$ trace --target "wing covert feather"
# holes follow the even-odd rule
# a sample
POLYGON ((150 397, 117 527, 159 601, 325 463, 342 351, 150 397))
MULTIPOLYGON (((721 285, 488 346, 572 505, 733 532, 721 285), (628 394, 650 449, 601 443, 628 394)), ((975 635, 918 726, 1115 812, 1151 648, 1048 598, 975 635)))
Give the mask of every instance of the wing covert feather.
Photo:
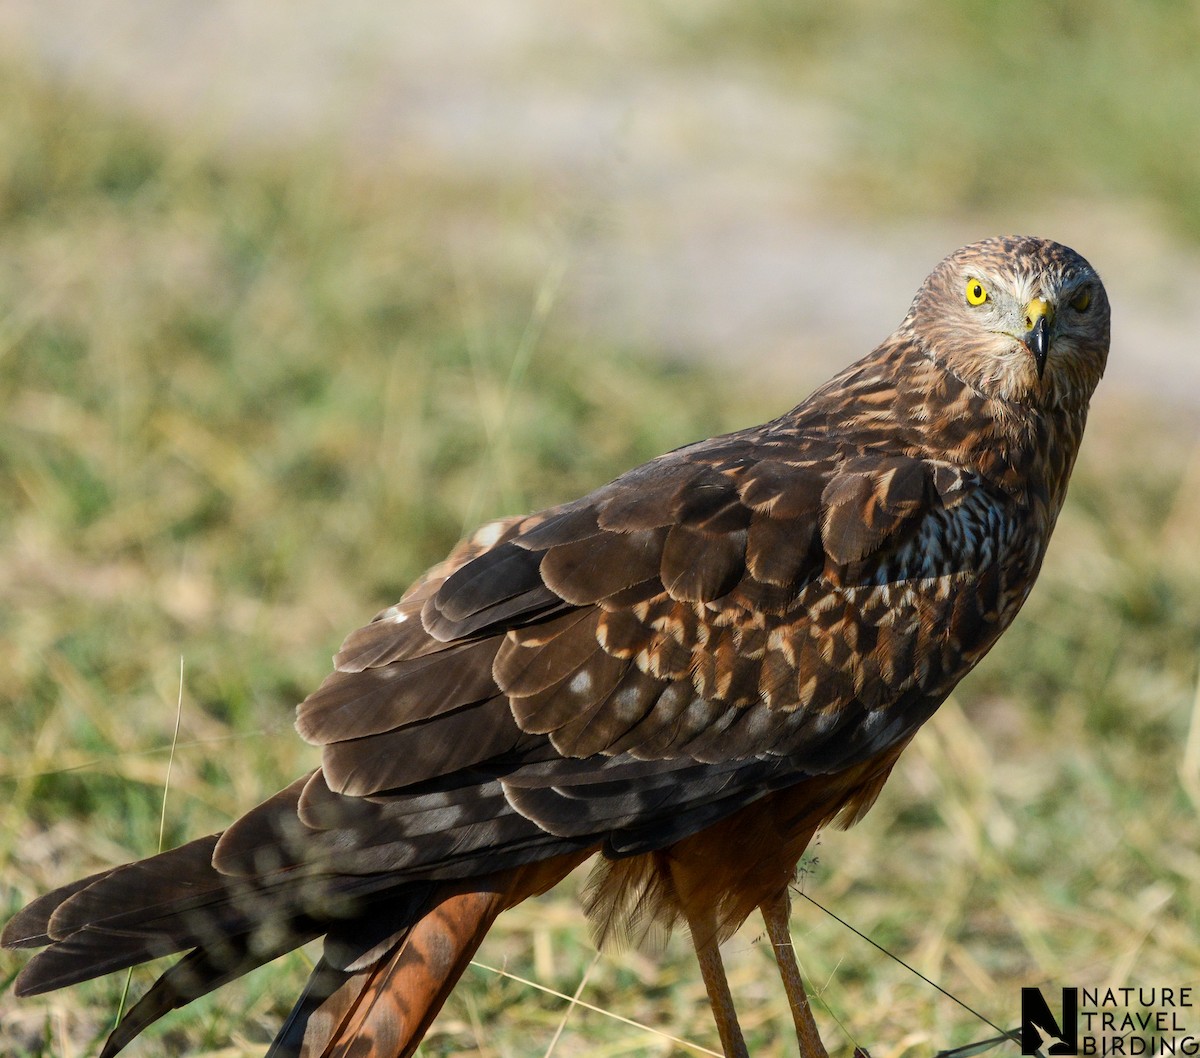
POLYGON ((541 840, 566 833, 556 803, 595 802, 572 826, 619 827, 630 833, 661 812, 708 819, 701 802, 744 803, 765 760, 780 783, 841 768, 906 738, 939 700, 959 642, 986 636, 1004 604, 1005 586, 969 546, 953 568, 922 544, 951 528, 968 540, 1003 536, 995 512, 962 512, 963 474, 917 458, 873 454, 803 438, 763 442, 713 440, 661 458, 572 504, 485 527, 372 624, 348 637, 336 671, 300 709, 299 730, 324 749, 323 770, 299 809, 306 825, 337 803, 342 820, 320 827, 319 847, 360 845, 358 868, 414 869, 423 856, 484 857, 490 841, 504 847, 501 857, 535 856, 541 840), (967 576, 977 577, 983 593, 913 591, 911 581, 967 576), (719 791, 698 778, 690 791, 669 787, 715 768, 725 776, 719 791), (636 780, 605 776, 622 759, 645 768, 636 780), (635 788, 659 791, 639 802, 635 788), (472 796, 478 811, 463 813, 472 796))
MULTIPOLYGON (((920 552, 921 526, 932 519, 942 524, 963 493, 961 476, 918 458, 838 449, 802 438, 768 444, 758 462, 746 458, 746 439, 717 439, 655 460, 572 504, 501 524, 494 542, 460 548, 464 560, 384 614, 379 632, 352 634, 340 656, 354 672, 337 672, 301 707, 299 725, 306 738, 326 747, 325 765, 334 789, 367 795, 512 753, 525 736, 548 736, 558 754, 573 756, 627 752, 647 758, 767 752, 775 735, 737 713, 756 704, 771 710, 886 710, 916 685, 935 695, 946 666, 932 663, 945 646, 940 628, 959 642, 980 635, 1000 607, 962 598, 942 606, 903 587, 912 576, 947 575, 920 552)), ((972 570, 993 599, 1002 595, 985 567, 972 570)))

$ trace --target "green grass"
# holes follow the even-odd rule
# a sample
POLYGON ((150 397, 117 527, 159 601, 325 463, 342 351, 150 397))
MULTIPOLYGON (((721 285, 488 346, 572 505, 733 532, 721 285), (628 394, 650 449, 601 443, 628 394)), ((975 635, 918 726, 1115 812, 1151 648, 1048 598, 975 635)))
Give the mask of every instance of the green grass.
MULTIPOLYGON (((436 177, 365 175, 308 147, 278 158, 216 158, 10 70, 0 72, 0 614, 0 915, 81 873, 155 851, 165 792, 168 845, 216 828, 314 763, 290 727, 292 705, 320 680, 342 635, 398 596, 408 581, 483 517, 565 499, 666 448, 774 413, 803 394, 769 396, 626 349, 588 345, 557 323, 554 298, 572 263, 548 240, 511 269, 456 257, 445 235, 452 221, 498 208, 536 218, 536 194, 436 177), (166 781, 182 659, 182 734, 166 781)), ((802 884, 813 896, 1005 1028, 1015 1025, 1021 984, 1188 984, 1200 974, 1194 927, 1200 915, 1200 733, 1196 651, 1200 638, 1200 457, 1191 431, 1113 401, 1092 426, 1045 573, 1020 622, 910 749, 874 812, 853 832, 823 835, 802 884)), ((594 953, 570 887, 503 917, 479 960, 568 995, 588 976, 583 1001, 712 1048, 716 1040, 686 939, 675 937, 663 953, 594 953)), ((803 900, 793 923, 801 960, 827 1011, 817 1011, 830 1042, 843 1042, 835 1017, 878 1058, 922 1054, 989 1035, 991 1030, 803 900)), ((554 1055, 680 1055, 695 1052, 483 969, 470 969, 429 1038, 423 1054, 543 1055, 565 1018, 554 1055)), ((312 953, 300 953, 167 1019, 130 1053, 259 1054, 300 986, 312 953)), ((89 1055, 117 1005, 121 979, 18 1003, 8 987, 23 958, 0 956, 0 1054, 89 1055)), ((750 923, 727 948, 732 980, 756 1057, 795 1054, 789 1019, 758 924, 750 923)))

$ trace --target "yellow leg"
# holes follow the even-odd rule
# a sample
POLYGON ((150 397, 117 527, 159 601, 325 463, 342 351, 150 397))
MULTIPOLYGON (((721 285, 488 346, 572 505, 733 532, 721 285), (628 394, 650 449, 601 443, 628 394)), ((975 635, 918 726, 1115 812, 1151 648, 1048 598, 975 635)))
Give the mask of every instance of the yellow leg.
POLYGON ((723 1049, 726 1058, 750 1058, 737 1017, 718 945, 715 939, 715 931, 711 923, 688 920, 696 953, 723 1049))
POLYGON ((769 936, 774 949, 781 978, 787 995, 799 1042, 801 1058, 829 1058, 815 1023, 806 991, 795 956, 789 928, 790 901, 785 888, 775 897, 760 905, 769 936))

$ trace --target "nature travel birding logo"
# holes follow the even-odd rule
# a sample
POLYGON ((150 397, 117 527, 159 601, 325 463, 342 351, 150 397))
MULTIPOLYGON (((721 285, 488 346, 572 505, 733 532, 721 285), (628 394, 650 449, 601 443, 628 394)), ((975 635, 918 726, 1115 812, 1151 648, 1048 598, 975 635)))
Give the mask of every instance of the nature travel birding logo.
POLYGON ((1056 1019, 1051 1012, 1047 1000, 1038 987, 1023 987, 1022 991, 1021 1012, 1021 1046, 1023 1055, 1035 1055, 1042 1053, 1053 1055, 1078 1055, 1078 990, 1074 988, 1062 988, 1061 1018, 1056 1019))
POLYGON ((1062 988, 1057 1018, 1046 995, 1037 987, 1021 988, 1021 1046, 1023 1055, 1127 1056, 1200 1056, 1200 1039, 1191 1027, 1195 1004, 1193 987, 1062 988))

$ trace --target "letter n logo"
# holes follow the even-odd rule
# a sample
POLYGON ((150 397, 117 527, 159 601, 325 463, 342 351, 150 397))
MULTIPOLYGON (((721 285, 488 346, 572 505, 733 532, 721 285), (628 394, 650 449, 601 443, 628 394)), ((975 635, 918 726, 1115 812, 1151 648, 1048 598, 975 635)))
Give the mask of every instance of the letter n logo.
POLYGON ((1062 1013, 1061 1022, 1055 1020, 1040 989, 1035 987, 1023 987, 1021 999, 1021 1037, 1022 1055, 1035 1055, 1039 1053, 1050 1055, 1078 1055, 1078 990, 1074 988, 1062 988, 1062 1013))

